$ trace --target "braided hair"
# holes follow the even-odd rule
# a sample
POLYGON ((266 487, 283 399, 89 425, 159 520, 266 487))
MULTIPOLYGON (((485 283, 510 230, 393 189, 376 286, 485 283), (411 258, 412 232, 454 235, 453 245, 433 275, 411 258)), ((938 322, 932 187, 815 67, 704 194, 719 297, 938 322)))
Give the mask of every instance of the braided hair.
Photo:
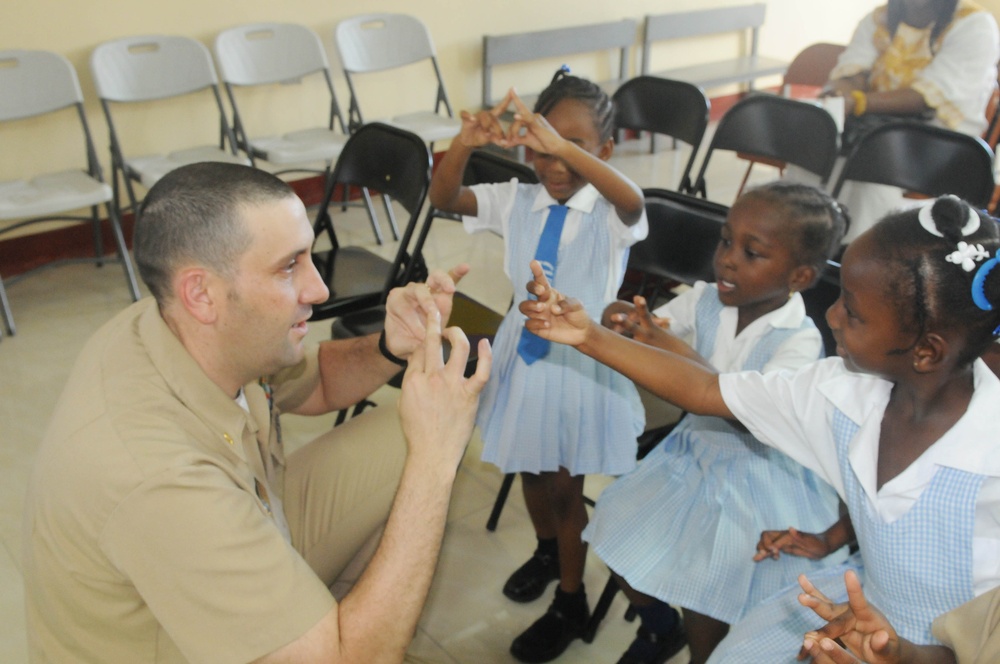
POLYGON ((602 143, 613 137, 615 122, 615 107, 610 97, 596 84, 586 79, 570 75, 568 67, 564 65, 555 74, 549 85, 541 92, 532 112, 545 116, 561 101, 571 99, 581 101, 589 108, 602 143))
MULTIPOLYGON (((932 52, 936 51, 935 44, 936 40, 951 22, 958 4, 958 0, 937 0, 935 8, 935 16, 929 41, 932 52)), ((905 0, 888 0, 887 21, 887 27, 891 37, 895 37, 898 26, 902 22, 905 11, 905 0)))
MULTIPOLYGON (((928 331, 936 329, 962 329, 965 334, 965 346, 958 358, 959 365, 970 363, 985 351, 998 335, 1000 322, 1000 269, 990 270, 986 260, 1000 249, 1000 228, 995 220, 954 196, 937 198, 928 206, 889 214, 870 230, 877 251, 889 272, 883 286, 889 305, 895 308, 904 329, 915 333, 914 345, 928 331), (973 285, 978 273, 984 278, 980 298, 992 308, 986 311, 973 300, 973 285)), ((893 352, 905 353, 909 348, 893 352)))
POLYGON ((845 208, 829 195, 813 186, 788 181, 774 181, 746 191, 739 200, 758 200, 767 203, 777 211, 788 228, 792 241, 792 255, 798 264, 814 266, 818 278, 826 265, 826 261, 834 256, 837 251, 850 220, 845 208))

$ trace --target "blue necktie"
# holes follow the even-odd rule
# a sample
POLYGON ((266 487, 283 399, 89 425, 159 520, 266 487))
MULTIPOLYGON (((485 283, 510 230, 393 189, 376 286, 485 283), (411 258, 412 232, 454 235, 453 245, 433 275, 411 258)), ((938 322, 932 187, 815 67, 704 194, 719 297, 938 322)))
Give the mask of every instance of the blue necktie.
MULTIPOLYGON (((550 283, 554 284, 559 242, 568 208, 563 205, 549 205, 549 213, 536 250, 535 259, 541 263, 544 272, 550 283)), ((522 328, 521 336, 518 346, 518 353, 528 365, 545 356, 549 353, 550 342, 532 333, 526 328, 522 328)))

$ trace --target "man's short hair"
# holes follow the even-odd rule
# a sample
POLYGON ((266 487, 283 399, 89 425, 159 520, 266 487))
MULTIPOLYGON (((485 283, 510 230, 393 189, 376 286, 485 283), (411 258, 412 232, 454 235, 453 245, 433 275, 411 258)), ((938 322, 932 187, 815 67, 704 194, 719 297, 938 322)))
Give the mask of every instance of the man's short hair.
POLYGON ((137 218, 134 235, 134 256, 141 278, 161 305, 171 297, 171 281, 177 269, 184 264, 197 264, 229 277, 234 276, 240 257, 250 246, 252 238, 242 218, 241 209, 282 199, 296 195, 288 184, 267 172, 247 166, 217 162, 202 162, 181 167, 170 172, 158 181, 146 195, 137 218))

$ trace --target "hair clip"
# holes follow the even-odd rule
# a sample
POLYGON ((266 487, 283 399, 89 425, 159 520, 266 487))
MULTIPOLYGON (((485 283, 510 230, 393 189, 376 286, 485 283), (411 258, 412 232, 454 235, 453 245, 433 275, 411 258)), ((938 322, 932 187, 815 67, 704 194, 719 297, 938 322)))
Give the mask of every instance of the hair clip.
POLYGON ((985 250, 982 244, 970 244, 963 241, 958 241, 956 250, 945 257, 947 261, 961 266, 967 272, 974 270, 977 262, 989 257, 989 252, 985 250))
POLYGON ((971 293, 972 299, 978 308, 984 311, 989 311, 993 310, 993 306, 986 297, 984 286, 985 279, 1000 261, 996 256, 983 263, 979 268, 974 277, 971 288, 971 293))
MULTIPOLYGON (((921 226, 930 233, 939 237, 944 237, 942 233, 938 230, 932 213, 932 208, 936 200, 931 200, 920 208, 918 214, 918 219, 921 226)), ((961 230, 961 235, 964 237, 976 232, 980 226, 980 218, 974 209, 963 202, 956 196, 950 194, 945 197, 953 198, 961 202, 965 206, 968 211, 968 215, 966 223, 961 230)))
POLYGON ((559 67, 559 71, 561 71, 568 76, 571 72, 570 68, 567 64, 564 63, 559 67))

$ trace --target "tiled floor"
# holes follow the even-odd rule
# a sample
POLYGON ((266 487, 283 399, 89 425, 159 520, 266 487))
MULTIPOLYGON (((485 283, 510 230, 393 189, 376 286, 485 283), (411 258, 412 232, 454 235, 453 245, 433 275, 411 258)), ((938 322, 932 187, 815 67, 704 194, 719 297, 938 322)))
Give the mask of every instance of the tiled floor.
MULTIPOLYGON (((17 335, 0 340, 0 663, 19 664, 27 661, 20 551, 23 498, 32 457, 78 350, 95 329, 129 303, 119 266, 73 265, 42 271, 7 288, 18 327, 17 335)), ((525 607, 506 600, 499 591, 507 575, 526 558, 533 546, 533 535, 517 483, 495 533, 486 532, 484 524, 502 478, 497 468, 478 460, 482 444, 474 437, 462 466, 452 501, 447 532, 437 575, 411 651, 430 661, 449 663, 513 662, 507 651, 512 638, 543 612, 549 596, 525 607)), ((445 267, 464 260, 475 267, 460 289, 502 312, 512 296, 501 267, 502 243, 491 235, 466 236, 459 225, 439 221, 431 235, 425 256, 432 267, 445 267)), ((688 150, 672 150, 662 138, 657 152, 650 156, 645 143, 627 142, 619 148, 612 162, 642 186, 675 187, 688 150)), ((631 638, 636 626, 621 619, 626 605, 620 593, 592 645, 575 641, 560 662, 615 662, 631 638)), ((745 167, 726 153, 713 157, 709 177, 711 198, 729 205, 745 167)), ((320 418, 287 417, 284 422, 288 440, 303 442, 331 426, 333 416, 320 418)), ((591 554, 585 580, 593 603, 608 577, 605 566, 591 554)), ((371 233, 363 219, 355 221, 352 241, 371 243, 371 233)), ((592 476, 587 482, 587 493, 595 498, 611 479, 592 476)), ((328 325, 314 324, 309 335, 319 340, 329 333, 328 325)), ((757 167, 753 179, 759 181, 774 177, 774 170, 757 167)), ((375 393, 376 402, 394 398, 390 387, 375 393)), ((673 664, 687 661, 685 653, 673 658, 673 664)), ((391 255, 393 245, 381 248, 391 255)))

